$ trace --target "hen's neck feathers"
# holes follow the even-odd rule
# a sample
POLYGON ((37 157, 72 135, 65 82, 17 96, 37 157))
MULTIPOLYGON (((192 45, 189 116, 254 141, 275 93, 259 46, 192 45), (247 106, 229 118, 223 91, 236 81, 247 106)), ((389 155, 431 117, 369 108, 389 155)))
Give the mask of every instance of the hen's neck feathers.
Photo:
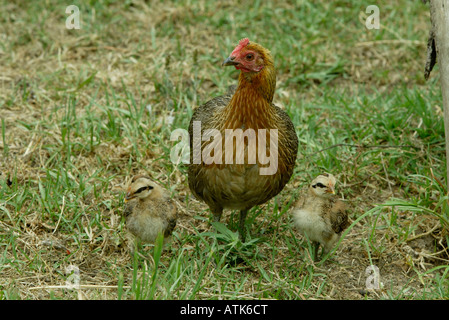
POLYGON ((230 129, 234 129, 239 128, 246 129, 250 128, 255 130, 261 128, 273 128, 275 120, 275 110, 272 104, 276 83, 276 71, 271 59, 267 59, 263 69, 258 74, 252 74, 241 72, 239 78, 238 86, 234 94, 229 103, 224 110, 225 118, 225 128, 230 129))

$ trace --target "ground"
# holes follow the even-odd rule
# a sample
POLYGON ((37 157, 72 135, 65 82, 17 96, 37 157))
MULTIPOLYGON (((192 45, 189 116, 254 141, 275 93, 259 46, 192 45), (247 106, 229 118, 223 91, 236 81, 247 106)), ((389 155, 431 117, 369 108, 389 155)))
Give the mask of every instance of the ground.
POLYGON ((67 29, 67 3, 58 1, 3 3, 0 18, 0 107, 1 111, 0 164, 0 299, 448 299, 448 218, 444 133, 438 63, 427 82, 423 79, 427 37, 430 26, 428 6, 419 1, 378 2, 380 29, 367 29, 367 4, 354 1, 287 1, 283 2, 215 1, 73 1, 79 9, 80 29, 67 29), (301 144, 295 170, 290 182, 276 198, 250 212, 247 222, 251 237, 243 244, 235 232, 238 219, 236 212, 226 212, 215 229, 210 224, 208 207, 189 192, 185 165, 171 162, 170 152, 178 142, 169 140, 174 129, 187 129, 193 109, 236 83, 238 72, 220 65, 242 37, 248 37, 270 49, 275 59, 278 79, 274 102, 286 110, 294 124, 301 144), (292 227, 291 206, 314 176, 325 170, 338 177, 337 194, 348 203, 353 223, 330 258, 314 262, 310 257, 311 245, 292 227), (134 253, 122 214, 125 182, 141 172, 149 175, 166 188, 179 207, 180 217, 171 242, 163 248, 147 246, 134 253), (379 270, 379 277, 375 279, 372 269, 379 270))

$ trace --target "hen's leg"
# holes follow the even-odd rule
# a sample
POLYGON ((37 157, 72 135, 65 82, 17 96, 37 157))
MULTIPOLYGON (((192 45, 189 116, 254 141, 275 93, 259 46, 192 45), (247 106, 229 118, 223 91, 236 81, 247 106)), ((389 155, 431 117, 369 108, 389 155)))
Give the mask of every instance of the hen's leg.
POLYGON ((314 261, 318 261, 319 259, 319 254, 318 256, 320 244, 319 242, 313 242, 314 246, 313 252, 314 250, 314 255, 313 259, 314 261))
POLYGON ((241 210, 240 213, 240 214, 239 233, 240 237, 243 242, 245 242, 246 236, 245 222, 248 211, 249 210, 241 210))
POLYGON ((219 222, 223 212, 223 209, 221 208, 216 209, 212 210, 213 220, 215 222, 219 222))

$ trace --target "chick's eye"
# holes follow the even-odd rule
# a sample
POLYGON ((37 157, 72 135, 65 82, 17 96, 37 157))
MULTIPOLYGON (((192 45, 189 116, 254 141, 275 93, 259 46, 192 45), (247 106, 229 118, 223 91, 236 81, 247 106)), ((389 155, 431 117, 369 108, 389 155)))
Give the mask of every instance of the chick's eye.
POLYGON ((313 185, 313 188, 319 187, 320 188, 325 188, 326 186, 321 183, 316 183, 318 184, 313 185))
POLYGON ((253 54, 247 54, 245 58, 246 58, 246 60, 250 61, 251 60, 255 57, 254 56, 253 54))
POLYGON ((139 193, 144 191, 146 190, 150 190, 154 188, 151 186, 144 186, 146 187, 142 187, 138 189, 135 193, 139 193))

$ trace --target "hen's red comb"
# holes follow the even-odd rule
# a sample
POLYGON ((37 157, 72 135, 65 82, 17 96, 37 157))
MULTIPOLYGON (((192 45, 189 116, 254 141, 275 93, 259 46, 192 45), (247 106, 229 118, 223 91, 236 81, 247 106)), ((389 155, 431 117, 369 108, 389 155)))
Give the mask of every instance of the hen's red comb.
POLYGON ((242 49, 249 44, 249 40, 248 38, 244 38, 240 40, 239 43, 233 51, 232 50, 231 56, 236 56, 239 52, 242 49))

